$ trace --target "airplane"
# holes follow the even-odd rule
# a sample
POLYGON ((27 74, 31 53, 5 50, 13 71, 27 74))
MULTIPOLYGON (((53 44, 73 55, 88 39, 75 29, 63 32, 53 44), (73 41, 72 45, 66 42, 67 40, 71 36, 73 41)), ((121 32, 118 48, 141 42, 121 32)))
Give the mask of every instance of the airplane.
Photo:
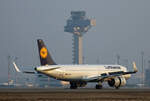
POLYGON ((42 39, 38 39, 37 41, 38 45, 40 59, 41 65, 34 68, 36 72, 25 71, 21 71, 18 67, 14 61, 13 64, 17 72, 30 73, 40 73, 48 76, 58 80, 65 81, 70 83, 70 89, 76 89, 79 87, 84 87, 86 86, 88 82, 95 82, 97 83, 95 87, 97 89, 102 89, 103 86, 102 85, 103 82, 108 82, 108 85, 117 89, 118 89, 121 87, 126 85, 126 80, 128 80, 131 76, 131 74, 138 72, 135 62, 133 62, 133 71, 127 71, 127 68, 123 66, 119 65, 87 65, 83 64, 79 65, 60 65, 55 63, 47 49, 42 39))

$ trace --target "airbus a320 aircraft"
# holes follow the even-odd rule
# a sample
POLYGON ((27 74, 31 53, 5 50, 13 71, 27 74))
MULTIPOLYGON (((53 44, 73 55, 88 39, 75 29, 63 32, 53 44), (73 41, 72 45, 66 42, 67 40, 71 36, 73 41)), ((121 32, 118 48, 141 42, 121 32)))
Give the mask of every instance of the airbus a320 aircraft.
MULTIPOLYGON (((43 40, 39 39, 37 40, 38 44, 39 52, 41 65, 35 68, 36 73, 40 73, 41 73, 56 79, 59 80, 66 81, 70 82, 70 88, 72 89, 76 89, 79 87, 84 87, 89 82, 97 82, 96 86, 94 87, 97 89, 101 89, 102 87, 102 83, 104 82, 108 82, 108 84, 110 87, 114 87, 117 89, 122 86, 125 86, 126 82, 126 80, 130 78, 132 74, 137 72, 136 64, 133 61, 133 71, 127 71, 127 68, 123 66, 119 65, 58 65, 54 62, 45 45, 44 44, 43 40)), ((17 72, 21 72, 17 66, 14 61, 13 64, 17 72)), ((35 73, 35 72, 22 71, 22 72, 27 73, 35 73)))

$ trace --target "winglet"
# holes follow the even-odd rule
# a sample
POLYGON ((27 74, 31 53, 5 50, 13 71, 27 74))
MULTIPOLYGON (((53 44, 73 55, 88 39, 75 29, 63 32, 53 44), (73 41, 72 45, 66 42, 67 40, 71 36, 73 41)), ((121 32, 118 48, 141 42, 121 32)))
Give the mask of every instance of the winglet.
POLYGON ((21 72, 17 66, 15 62, 13 62, 14 67, 17 72, 21 72))
POLYGON ((136 65, 135 61, 134 63, 133 61, 133 66, 134 72, 138 72, 136 65))

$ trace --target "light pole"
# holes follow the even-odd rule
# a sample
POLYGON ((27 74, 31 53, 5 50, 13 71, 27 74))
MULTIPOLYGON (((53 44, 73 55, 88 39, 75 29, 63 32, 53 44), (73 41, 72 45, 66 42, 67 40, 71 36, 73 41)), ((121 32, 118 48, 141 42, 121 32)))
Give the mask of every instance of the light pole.
POLYGON ((8 56, 8 86, 10 83, 10 60, 11 56, 9 54, 8 56))
POLYGON ((116 55, 117 59, 117 64, 120 64, 120 55, 118 54, 116 55))
POLYGON ((142 73, 142 84, 144 88, 144 52, 142 50, 141 55, 142 61, 141 61, 142 73))

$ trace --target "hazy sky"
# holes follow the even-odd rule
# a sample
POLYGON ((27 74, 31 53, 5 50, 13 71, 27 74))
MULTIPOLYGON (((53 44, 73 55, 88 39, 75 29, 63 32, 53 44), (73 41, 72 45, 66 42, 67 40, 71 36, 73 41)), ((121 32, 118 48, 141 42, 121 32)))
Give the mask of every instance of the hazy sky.
MULTIPOLYGON (((96 64, 99 57, 99 63, 106 64, 111 64, 116 63, 116 54, 120 54, 122 62, 127 60, 130 65, 132 61, 136 61, 138 67, 141 68, 141 51, 144 51, 145 57, 146 60, 150 59, 150 45, 149 47, 150 39, 150 0, 0 0, 0 56, 0 81, 7 80, 7 74, 8 58, 7 60, 8 55, 17 56, 18 58, 17 62, 19 66, 34 66, 39 65, 39 61, 37 47, 36 39, 41 38, 44 40, 56 63, 61 64, 72 64, 72 34, 64 32, 64 26, 66 25, 66 21, 70 16, 71 11, 85 10, 87 17, 96 19, 96 26, 91 28, 88 33, 84 34, 83 45, 83 53, 85 57, 85 63, 90 64, 96 64)), ((12 67, 12 63, 10 66, 12 67)))

